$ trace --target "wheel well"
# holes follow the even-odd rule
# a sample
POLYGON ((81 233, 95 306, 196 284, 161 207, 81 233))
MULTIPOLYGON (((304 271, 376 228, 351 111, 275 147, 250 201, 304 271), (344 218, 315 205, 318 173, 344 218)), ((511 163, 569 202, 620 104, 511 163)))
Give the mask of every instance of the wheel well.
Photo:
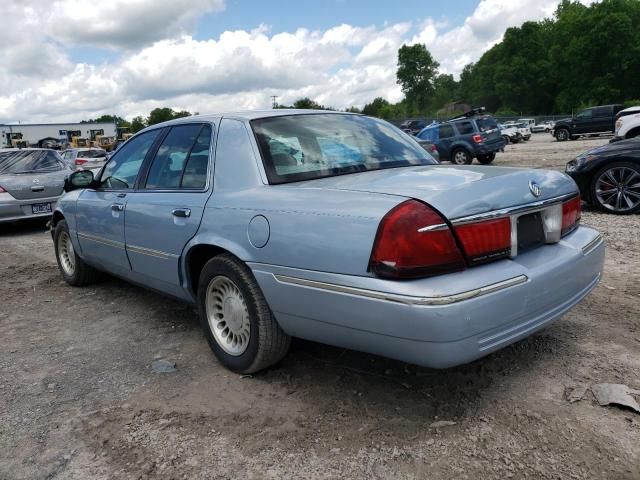
POLYGON ((190 288, 194 295, 197 293, 200 274, 205 264, 212 258, 218 255, 230 252, 222 248, 212 245, 196 245, 188 252, 186 260, 187 264, 187 272, 190 288))
POLYGON ((53 231, 55 228, 58 222, 64 219, 64 218, 63 214, 58 211, 55 211, 53 214, 51 224, 51 230, 53 231))
POLYGON ((636 127, 627 132, 627 133, 625 137, 626 139, 633 138, 640 135, 640 127, 636 127))

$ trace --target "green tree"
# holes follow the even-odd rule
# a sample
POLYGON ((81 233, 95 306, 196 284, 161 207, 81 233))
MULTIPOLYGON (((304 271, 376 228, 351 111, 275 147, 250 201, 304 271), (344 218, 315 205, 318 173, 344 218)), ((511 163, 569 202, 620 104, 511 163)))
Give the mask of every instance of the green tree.
POLYGON ((298 109, 323 109, 325 108, 313 100, 307 97, 296 100, 293 104, 293 108, 298 109))
POLYGON ((141 130, 145 128, 147 125, 145 119, 141 116, 137 116, 132 119, 130 123, 130 127, 131 133, 136 133, 141 130))
POLYGON ((186 117, 191 115, 190 112, 184 111, 177 112, 170 108, 166 107, 160 108, 160 107, 152 110, 149 114, 147 121, 147 125, 152 125, 163 122, 178 118, 186 117))
POLYGON ((434 81, 438 71, 439 65, 434 59, 424 44, 416 44, 411 46, 403 45, 398 52, 398 57, 397 82, 401 87, 409 106, 416 111, 425 110, 429 105, 429 100, 434 91, 434 81))

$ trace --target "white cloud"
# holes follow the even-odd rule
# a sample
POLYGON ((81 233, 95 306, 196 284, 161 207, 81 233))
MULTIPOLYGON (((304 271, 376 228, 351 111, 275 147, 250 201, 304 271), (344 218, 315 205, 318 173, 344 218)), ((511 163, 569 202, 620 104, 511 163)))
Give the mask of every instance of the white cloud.
POLYGON ((336 107, 361 106, 379 96, 398 102, 402 96, 395 77, 398 48, 404 43, 425 43, 446 73, 458 74, 465 65, 478 59, 485 50, 500 40, 508 27, 549 16, 557 6, 558 0, 481 0, 473 13, 458 27, 430 18, 376 27, 341 24, 323 31, 300 28, 291 32, 271 33, 267 26, 260 25, 253 29, 223 32, 218 38, 201 40, 193 38, 193 28, 199 16, 208 12, 221 12, 225 0, 111 0, 107 2, 92 2, 88 0, 14 1, 3 7, 3 18, 12 18, 0 30, 0 43, 11 46, 0 53, 0 121, 33 121, 78 120, 110 112, 131 118, 160 105, 200 112, 261 108, 270 106, 270 95, 277 95, 280 103, 289 104, 301 96, 308 96, 323 104, 336 107), (70 60, 69 47, 93 45, 111 49, 119 56, 108 64, 76 64, 70 60))

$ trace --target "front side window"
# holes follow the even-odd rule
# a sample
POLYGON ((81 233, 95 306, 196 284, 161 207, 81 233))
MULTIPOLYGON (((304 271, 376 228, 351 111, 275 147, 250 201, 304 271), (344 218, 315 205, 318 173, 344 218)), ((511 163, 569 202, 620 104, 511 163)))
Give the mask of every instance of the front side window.
POLYGON ((443 125, 439 127, 439 137, 442 138, 449 138, 454 136, 455 134, 453 127, 450 125, 443 125))
POLYGON ((114 154, 111 159, 104 168, 101 175, 100 182, 101 188, 116 189, 126 189, 133 188, 138 174, 146 155, 160 132, 161 128, 143 133, 131 139, 114 154))
POLYGON ((253 120, 251 125, 260 149, 266 172, 270 183, 283 183, 379 169, 431 164, 437 163, 419 145, 386 122, 365 116, 332 114, 310 114, 308 115, 289 115, 253 120))
POLYGON ((56 152, 44 150, 17 150, 19 151, 6 152, 0 153, 0 174, 16 174, 38 172, 42 173, 59 171, 63 169, 64 165, 61 158, 56 152))
POLYGON ((591 110, 586 110, 579 113, 576 118, 583 120, 587 119, 591 119, 593 116, 593 111, 591 110))

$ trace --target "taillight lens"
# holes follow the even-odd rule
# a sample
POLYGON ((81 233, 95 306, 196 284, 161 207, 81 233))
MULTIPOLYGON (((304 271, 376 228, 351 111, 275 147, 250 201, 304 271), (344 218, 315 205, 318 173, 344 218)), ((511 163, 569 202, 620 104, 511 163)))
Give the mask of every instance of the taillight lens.
POLYGON ((475 143, 479 143, 478 144, 483 142, 483 138, 482 135, 476 134, 475 136, 474 134, 472 138, 475 143))
POLYGON ((81 159, 79 158, 75 160, 75 164, 78 165, 82 165, 87 163, 89 161, 85 159, 81 159))
POLYGON ((416 200, 408 200, 399 205, 386 214, 379 225, 370 261, 370 270, 382 277, 397 278, 417 278, 463 270, 466 268, 464 259, 446 222, 438 213, 428 206, 416 200))
POLYGON ((6 193, 6 190, 4 189, 0 186, 0 193, 6 193))
POLYGON ((511 251, 511 222, 509 217, 461 225, 455 227, 455 232, 468 258, 471 265, 474 265, 508 257, 511 251))
POLYGON ((577 225, 580 219, 581 215, 581 198, 578 194, 578 196, 572 199, 567 201, 562 204, 562 225, 561 234, 564 235, 568 233, 574 229, 577 225))

